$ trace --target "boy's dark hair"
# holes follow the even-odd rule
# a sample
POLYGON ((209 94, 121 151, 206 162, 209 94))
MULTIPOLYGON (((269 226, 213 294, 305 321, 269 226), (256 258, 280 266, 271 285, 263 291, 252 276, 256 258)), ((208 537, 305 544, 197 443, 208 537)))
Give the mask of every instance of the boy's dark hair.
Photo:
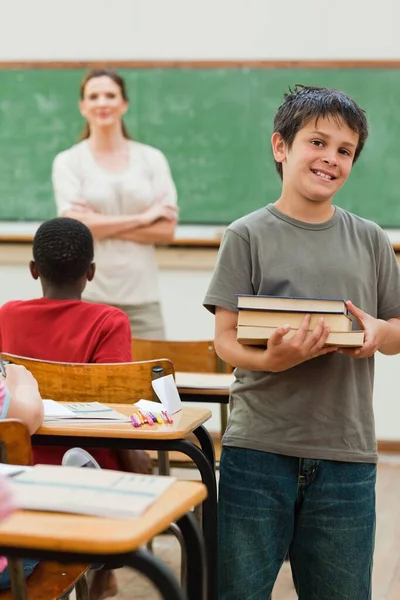
POLYGON ((49 220, 43 223, 38 229, 33 241, 33 257, 39 274, 52 283, 57 285, 74 284, 86 274, 93 260, 94 254, 93 238, 89 228, 78 220, 64 217, 49 220))
MULTIPOLYGON (((343 120, 351 129, 360 135, 354 157, 354 162, 358 159, 368 135, 368 125, 365 113, 352 98, 343 92, 332 89, 319 87, 296 85, 294 89, 284 94, 284 102, 279 108, 274 119, 274 131, 280 134, 286 145, 290 148, 298 131, 312 119, 318 120, 319 118, 330 117, 343 120)), ((282 180, 282 164, 275 161, 275 167, 282 180)))

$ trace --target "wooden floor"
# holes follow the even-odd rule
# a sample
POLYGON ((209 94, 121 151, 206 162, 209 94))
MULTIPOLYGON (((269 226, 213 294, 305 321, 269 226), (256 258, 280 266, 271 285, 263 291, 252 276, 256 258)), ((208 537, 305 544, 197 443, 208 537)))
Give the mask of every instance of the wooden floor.
MULTIPOLYGON (((377 502, 377 529, 373 581, 373 600, 400 600, 400 456, 383 456, 378 469, 377 502)), ((143 578, 127 569, 122 569, 117 572, 120 590, 116 600, 159 600, 159 596, 143 578)), ((157 539, 155 543, 155 552, 177 575, 179 572, 179 550, 177 542, 171 536, 164 536, 157 539)), ((273 595, 273 600, 296 600, 297 596, 294 590, 291 578, 289 565, 285 563, 278 578, 273 595)), ((177 476, 183 478, 194 478, 195 471, 186 469, 179 469, 177 476)))

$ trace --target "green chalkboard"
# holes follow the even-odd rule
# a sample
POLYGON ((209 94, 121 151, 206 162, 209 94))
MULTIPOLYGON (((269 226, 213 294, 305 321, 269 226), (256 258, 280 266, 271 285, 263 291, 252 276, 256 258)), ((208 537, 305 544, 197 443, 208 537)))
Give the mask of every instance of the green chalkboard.
MULTIPOLYGON (((400 70, 394 69, 180 69, 120 69, 126 79, 131 102, 126 124, 136 139, 160 148, 167 156, 177 185, 183 223, 226 223, 277 198, 280 185, 271 160, 270 139, 273 117, 285 90, 297 83, 336 87, 350 93, 367 112, 371 133, 365 149, 349 181, 337 197, 338 204, 386 227, 400 227, 400 70)), ((86 71, 81 69, 57 69, 29 70, 0 70, 0 220, 42 220, 55 215, 50 178, 51 164, 55 154, 73 144, 77 139, 82 123, 77 107, 78 84, 86 71)))

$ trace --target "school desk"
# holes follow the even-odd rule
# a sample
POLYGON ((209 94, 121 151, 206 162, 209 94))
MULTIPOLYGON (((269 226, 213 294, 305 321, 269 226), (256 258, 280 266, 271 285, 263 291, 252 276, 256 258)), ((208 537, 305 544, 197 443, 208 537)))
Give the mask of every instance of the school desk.
MULTIPOLYGON (((117 519, 93 517, 61 513, 54 513, 19 510, 0 524, 0 553, 13 559, 27 557, 64 563, 103 564, 112 569, 127 566, 139 571, 150 579, 158 590, 162 598, 168 600, 206 600, 205 585, 205 575, 206 571, 204 545, 199 527, 191 511, 192 507, 201 503, 206 497, 206 487, 200 482, 177 481, 138 519, 117 519), (187 577, 186 594, 181 588, 176 579, 163 563, 149 552, 140 549, 146 542, 165 530, 173 522, 177 522, 185 541, 187 560, 187 577)), ((25 600, 25 584, 20 573, 13 587, 13 598, 17 600, 25 600)))
MULTIPOLYGON (((206 549, 209 594, 206 600, 216 600, 217 562, 217 495, 215 473, 215 460, 214 447, 211 437, 203 425, 211 416, 211 411, 196 407, 186 407, 173 416, 173 424, 152 426, 144 425, 135 429, 130 423, 96 424, 75 423, 71 424, 61 423, 43 425, 32 438, 32 443, 38 445, 53 445, 89 447, 101 447, 115 449, 135 449, 182 452, 191 458, 199 470, 203 482, 207 489, 207 498, 202 505, 202 526, 206 549), (193 433, 199 442, 200 447, 184 438, 193 433)), ((111 404, 112 408, 128 416, 133 413, 133 404, 111 404)))
POLYGON ((187 373, 175 372, 175 378, 177 387, 182 401, 193 402, 206 402, 222 404, 229 404, 230 386, 235 379, 233 374, 219 373, 187 373))

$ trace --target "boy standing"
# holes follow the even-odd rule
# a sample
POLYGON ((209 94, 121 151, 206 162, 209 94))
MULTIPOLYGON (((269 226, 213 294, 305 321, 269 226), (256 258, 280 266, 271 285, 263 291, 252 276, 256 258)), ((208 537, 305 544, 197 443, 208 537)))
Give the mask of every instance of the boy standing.
POLYGON ((334 195, 346 181, 368 135, 365 113, 346 94, 325 88, 299 87, 287 94, 275 117, 272 145, 275 164, 282 181, 282 192, 278 201, 236 221, 226 231, 204 306, 215 313, 215 346, 220 358, 235 366, 236 380, 231 389, 231 418, 224 437, 220 469, 219 526, 220 587, 218 600, 265 600, 270 594, 285 556, 289 552, 294 582, 300 600, 370 600, 375 521, 375 485, 377 456, 372 403, 374 353, 394 354, 400 352, 400 275, 393 249, 379 226, 332 205, 334 195), (322 320, 308 336, 309 314, 291 340, 284 337, 290 328, 283 323, 269 340, 267 349, 240 345, 236 340, 237 311, 235 294, 348 298, 348 310, 365 332, 365 344, 359 349, 340 349, 324 346, 329 330, 322 320))

